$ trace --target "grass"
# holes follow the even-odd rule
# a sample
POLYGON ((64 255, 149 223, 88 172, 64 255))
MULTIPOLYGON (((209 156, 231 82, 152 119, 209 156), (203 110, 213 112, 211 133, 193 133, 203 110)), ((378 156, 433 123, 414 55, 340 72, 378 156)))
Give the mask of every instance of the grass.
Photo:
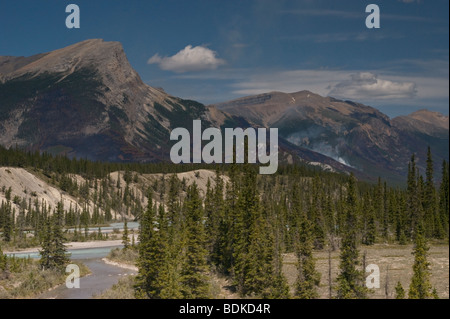
MULTIPOLYGON (((380 268, 380 288, 373 291, 369 296, 370 299, 379 299, 386 298, 384 285, 388 282, 388 292, 389 298, 394 298, 395 294, 394 288, 399 280, 407 293, 413 272, 412 268, 414 261, 414 257, 411 253, 413 248, 412 244, 407 245, 387 244, 378 244, 371 246, 359 246, 359 256, 361 261, 364 251, 366 251, 366 265, 375 264, 380 268)), ((449 298, 449 246, 434 242, 429 244, 428 260, 430 264, 432 286, 436 288, 440 298, 445 299, 449 298)), ((314 256, 316 260, 316 268, 321 274, 321 279, 320 286, 318 290, 320 298, 328 298, 328 252, 326 249, 321 251, 314 251, 314 256)), ((296 258, 294 254, 284 254, 283 270, 289 284, 293 287, 297 275, 296 258)), ((336 281, 339 271, 339 249, 331 253, 332 267, 332 285, 336 286, 336 281)))
POLYGON ((128 276, 124 278, 121 278, 118 283, 114 285, 109 289, 99 295, 94 296, 94 299, 135 299, 134 292, 134 282, 135 276, 128 276))
POLYGON ((130 265, 135 266, 138 258, 138 253, 137 249, 132 248, 126 249, 114 248, 116 249, 112 249, 110 253, 108 254, 107 259, 116 262, 130 265))
MULTIPOLYGON (((8 274, 4 273, 0 278, 0 299, 28 299, 35 298, 40 294, 59 285, 64 284, 67 276, 67 274, 63 272, 55 270, 41 270, 38 260, 31 260, 29 264, 25 265, 19 272, 13 272, 8 274)), ((83 263, 76 262, 75 264, 79 266, 81 276, 85 276, 91 272, 83 263)))

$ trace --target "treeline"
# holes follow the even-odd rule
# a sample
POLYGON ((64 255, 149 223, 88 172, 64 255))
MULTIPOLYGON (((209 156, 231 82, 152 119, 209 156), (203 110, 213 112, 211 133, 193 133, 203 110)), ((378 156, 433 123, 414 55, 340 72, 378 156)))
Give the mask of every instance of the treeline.
MULTIPOLYGON (((45 174, 50 182, 78 199, 83 208, 63 207, 50 208, 38 200, 16 198, 9 189, 1 189, 7 200, 0 205, 0 226, 3 242, 25 235, 25 228, 31 228, 41 243, 45 242, 49 217, 57 210, 60 227, 73 226, 78 229, 127 217, 140 221, 139 274, 136 283, 136 296, 154 298, 203 298, 209 296, 210 273, 217 272, 230 277, 234 287, 241 296, 252 296, 268 298, 317 298, 320 276, 315 267, 312 250, 341 249, 340 275, 333 285, 335 296, 341 298, 363 298, 367 293, 362 284, 363 274, 357 246, 379 243, 415 244, 420 252, 426 255, 426 241, 449 239, 449 175, 447 162, 442 162, 442 179, 439 184, 434 181, 434 162, 429 148, 425 177, 419 173, 413 155, 410 161, 406 188, 393 188, 380 179, 376 185, 358 183, 354 177, 317 171, 308 167, 295 165, 283 167, 275 175, 257 175, 258 167, 249 164, 216 166, 216 178, 208 182, 206 193, 202 197, 196 184, 188 186, 187 181, 178 179, 173 173, 203 167, 190 165, 100 163, 36 153, 23 152, 17 149, 7 150, 0 148, 0 165, 32 167, 45 174), (293 253, 297 258, 298 276, 294 291, 289 287, 282 271, 284 253, 293 253), (140 174, 165 172, 150 185, 140 182, 140 174), (111 173, 120 170, 118 179, 112 180, 111 173), (79 183, 73 174, 83 176, 85 182, 79 183), (12 203, 19 204, 19 212, 12 209, 12 203), (147 207, 143 207, 144 199, 149 201, 147 207)), ((420 286, 422 281, 419 275, 415 285, 420 286)), ((417 269, 427 269, 422 265, 417 269)))
POLYGON ((417 172, 414 155, 409 164, 408 186, 406 190, 390 188, 380 180, 376 186, 359 188, 354 176, 347 177, 345 184, 335 179, 316 176, 310 179, 295 173, 285 176, 257 176, 255 168, 249 165, 231 165, 228 172, 229 182, 224 183, 218 171, 213 188, 209 183, 204 201, 200 198, 197 185, 190 186, 185 197, 181 196, 180 183, 175 177, 170 178, 169 193, 159 205, 151 202, 141 219, 139 251, 139 273, 135 288, 137 298, 206 298, 208 294, 208 275, 213 271, 219 272, 232 279, 234 287, 241 296, 272 298, 317 298, 320 275, 316 270, 312 251, 326 248, 340 249, 340 273, 333 287, 337 298, 365 298, 368 292, 364 285, 364 274, 358 248, 361 244, 372 245, 378 242, 388 242, 402 244, 415 243, 416 260, 414 282, 410 288, 410 298, 431 296, 428 265, 426 261, 426 240, 448 238, 448 212, 449 198, 448 165, 445 161, 442 166, 443 180, 437 189, 433 180, 433 162, 429 149, 427 173, 425 179, 417 172), (293 296, 282 271, 282 257, 283 253, 293 253, 297 256, 298 276, 293 296))
MULTIPOLYGON (((94 239, 86 233, 88 227, 98 226, 110 223, 114 221, 122 221, 126 218, 139 219, 143 211, 142 203, 146 201, 146 195, 151 191, 157 194, 167 192, 167 186, 166 175, 202 168, 217 169, 226 175, 227 165, 216 166, 198 165, 177 165, 165 163, 150 163, 146 164, 132 163, 110 163, 94 162, 84 159, 70 159, 64 156, 56 156, 43 152, 27 152, 17 148, 6 149, 0 146, 0 166, 25 168, 32 170, 48 183, 58 188, 69 195, 75 198, 78 204, 63 206, 64 213, 63 224, 65 228, 71 227, 76 229, 73 235, 70 239, 74 241, 94 239), (141 174, 163 173, 160 179, 156 179, 151 185, 143 185, 140 181, 141 174), (110 175, 114 172, 118 172, 118 176, 113 180, 110 175), (83 178, 82 182, 77 176, 83 178)), ((0 185, 0 194, 3 194, 6 200, 0 203, 0 230, 3 241, 11 244, 16 247, 23 248, 37 245, 42 238, 45 221, 56 207, 51 207, 33 191, 27 189, 27 184, 23 188, 24 197, 14 194, 11 188, 6 185, 0 185)), ((329 179, 342 180, 342 176, 338 174, 324 173, 307 166, 292 165, 280 167, 278 175, 325 176, 329 179)), ((185 193, 187 189, 185 181, 181 181, 181 190, 185 193)), ((12 174, 8 168, 7 173, 12 174)))
MULTIPOLYGON (((165 162, 150 163, 124 162, 103 162, 74 157, 70 158, 64 155, 54 155, 47 152, 33 151, 26 151, 16 146, 8 149, 0 145, 0 166, 27 168, 32 168, 42 171, 46 176, 50 178, 56 174, 61 175, 77 174, 89 180, 106 178, 108 174, 118 171, 128 171, 140 174, 153 174, 160 173, 169 174, 178 173, 202 169, 219 169, 226 172, 228 165, 218 164, 176 164, 165 162)), ((293 172, 298 172, 305 176, 312 176, 316 174, 322 174, 321 170, 313 166, 303 165, 280 165, 277 174, 284 175, 293 172)), ((323 172, 323 174, 332 174, 323 172)), ((334 174, 336 177, 340 174, 334 174)))

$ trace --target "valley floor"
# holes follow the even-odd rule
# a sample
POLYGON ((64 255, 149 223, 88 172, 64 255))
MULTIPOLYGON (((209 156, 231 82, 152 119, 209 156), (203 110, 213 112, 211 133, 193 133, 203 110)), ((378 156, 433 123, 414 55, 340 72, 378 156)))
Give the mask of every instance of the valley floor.
MULTIPOLYGON (((387 280, 388 298, 395 298, 395 287, 399 280, 407 293, 413 273, 414 256, 411 254, 413 247, 412 245, 377 244, 372 246, 360 246, 360 258, 366 251, 366 265, 373 264, 379 266, 380 276, 380 289, 373 289, 373 291, 369 296, 370 299, 381 299, 386 298, 385 289, 387 280)), ((449 245, 430 245, 430 249, 428 255, 431 271, 431 285, 436 288, 440 298, 449 298, 449 245)), ((316 268, 321 274, 321 282, 319 290, 320 298, 329 298, 329 264, 328 251, 323 251, 315 252, 316 264, 316 268)), ((297 276, 296 259, 293 254, 286 254, 284 257, 284 271, 290 285, 294 284, 297 276)), ((332 281, 334 285, 339 269, 339 251, 337 250, 331 253, 332 281)))
MULTIPOLYGON (((383 299, 387 298, 391 299, 395 298, 395 287, 399 280, 407 293, 413 272, 412 268, 415 257, 411 254, 413 245, 378 244, 371 246, 360 246, 360 258, 366 251, 366 265, 373 264, 379 266, 380 276, 380 288, 372 290, 368 297, 371 299, 383 299), (386 297, 386 288, 388 293, 386 297)), ((431 283, 437 290, 438 294, 441 299, 449 299, 449 245, 435 245, 430 247, 428 258, 431 270, 431 283)), ((329 254, 327 250, 313 252, 316 259, 316 268, 321 274, 321 281, 319 289, 319 294, 321 299, 329 299, 329 254)), ((219 299, 233 299, 240 297, 232 291, 230 281, 224 277, 211 274, 211 287, 214 298, 219 299)), ((100 298, 121 298, 133 296, 133 286, 134 282, 129 278, 120 281, 117 285, 100 296, 100 298)), ((292 295, 297 274, 296 261, 294 254, 284 254, 283 270, 285 275, 291 288, 292 295)), ((334 286, 339 270, 339 250, 331 252, 331 262, 332 284, 334 286)), ((336 295, 332 290, 332 297, 336 295)))

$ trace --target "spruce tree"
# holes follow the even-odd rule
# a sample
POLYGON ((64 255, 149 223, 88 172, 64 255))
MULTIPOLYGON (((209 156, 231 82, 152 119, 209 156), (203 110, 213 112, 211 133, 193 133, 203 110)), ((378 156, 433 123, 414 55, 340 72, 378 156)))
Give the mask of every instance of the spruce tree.
POLYGON ((417 174, 416 169, 415 158, 414 153, 408 166, 407 191, 407 200, 408 224, 408 234, 410 238, 414 238, 414 232, 417 226, 421 219, 420 204, 420 197, 418 189, 417 174))
POLYGON ((53 217, 53 227, 52 232, 54 251, 54 263, 56 268, 64 272, 66 265, 70 262, 69 255, 66 248, 64 244, 66 241, 63 231, 63 224, 64 208, 62 202, 58 202, 56 212, 53 217))
POLYGON ((396 299, 405 299, 405 291, 400 281, 399 280, 395 288, 396 294, 396 299))
POLYGON ((209 295, 209 286, 207 273, 209 269, 207 263, 207 250, 205 247, 207 242, 204 221, 202 202, 200 198, 198 189, 195 183, 188 188, 184 206, 184 210, 186 221, 186 255, 182 270, 182 289, 184 297, 188 299, 206 299, 209 295))
POLYGON ((140 221, 140 226, 138 250, 139 254, 137 262, 138 270, 138 274, 136 278, 134 287, 136 298, 151 298, 155 297, 154 287, 155 277, 154 272, 156 271, 154 265, 155 256, 154 255, 154 249, 153 244, 155 235, 154 224, 155 212, 152 200, 152 194, 149 194, 147 207, 140 221))
POLYGON ((364 227, 363 244, 368 245, 372 245, 375 243, 376 235, 376 223, 375 221, 376 217, 374 212, 373 203, 370 198, 368 194, 367 194, 363 204, 364 222, 364 227))
POLYGON ((65 240, 62 229, 63 213, 63 203, 59 202, 53 216, 47 218, 43 231, 43 235, 41 243, 42 248, 39 252, 41 257, 40 260, 40 264, 43 269, 56 269, 62 271, 69 262, 69 255, 67 254, 67 250, 64 244, 65 240))
POLYGON ((319 297, 317 290, 320 283, 320 273, 316 271, 315 264, 315 260, 313 256, 313 238, 311 222, 305 217, 303 217, 300 222, 297 245, 296 249, 298 274, 295 289, 295 297, 302 299, 315 299, 319 297))
POLYGON ((435 299, 440 299, 438 293, 437 294, 437 289, 435 288, 433 288, 432 294, 432 298, 435 299))
POLYGON ((320 178, 316 175, 313 180, 312 185, 311 205, 309 210, 308 217, 313 223, 312 225, 313 229, 312 230, 314 238, 314 248, 319 250, 323 249, 325 242, 325 234, 324 223, 321 210, 320 208, 320 204, 323 200, 324 195, 322 189, 320 186, 320 178))
POLYGON ((1 246, 0 247, 0 271, 5 271, 7 268, 7 256, 3 254, 3 252, 1 246))
POLYGON ((428 147, 426 166, 426 179, 424 193, 424 200, 423 207, 424 205, 425 223, 425 234, 427 238, 435 237, 443 239, 444 235, 444 228, 439 213, 437 199, 433 176, 433 170, 434 172, 432 156, 430 147, 428 147))
POLYGON ((155 238, 156 240, 157 259, 155 261, 155 267, 158 271, 156 275, 155 285, 159 291, 159 298, 164 299, 177 299, 182 297, 180 284, 181 278, 177 267, 178 265, 176 260, 172 260, 170 254, 171 248, 169 244, 168 231, 169 226, 164 207, 161 203, 159 207, 158 215, 157 219, 158 231, 155 238))
POLYGON ((417 228, 415 239, 415 246, 413 252, 414 256, 413 275, 409 289, 409 299, 426 299, 432 296, 432 287, 430 283, 430 272, 429 268, 430 264, 427 259, 427 256, 429 248, 427 244, 423 229, 423 227, 419 224, 417 228))
MULTIPOLYGON (((232 236, 231 240, 232 262, 232 273, 235 285, 242 296, 248 294, 246 284, 252 280, 247 277, 249 269, 247 267, 249 249, 251 232, 258 231, 258 227, 256 227, 255 223, 259 213, 259 200, 256 179, 256 173, 248 164, 245 165, 240 187, 238 191, 237 202, 234 209, 230 213, 231 227, 230 231, 232 236)), ((231 182, 239 181, 239 177, 236 175, 236 181, 231 182)), ((230 198, 231 201, 236 198, 230 198)))
POLYGON ((125 250, 129 248, 130 244, 129 236, 128 225, 126 217, 124 217, 124 225, 122 239, 122 243, 124 247, 125 250))
POLYGON ((363 272, 358 269, 360 264, 359 259, 359 252, 357 246, 357 228, 358 202, 356 186, 356 180, 352 173, 349 179, 347 189, 347 197, 345 205, 346 214, 340 256, 340 272, 337 278, 337 297, 340 299, 361 299, 366 298, 367 289, 364 285, 363 278, 364 280, 363 272))
POLYGON ((449 235, 449 200, 450 196, 449 191, 449 174, 448 163, 445 161, 443 161, 442 168, 442 179, 439 190, 439 211, 441 223, 447 236, 449 235))

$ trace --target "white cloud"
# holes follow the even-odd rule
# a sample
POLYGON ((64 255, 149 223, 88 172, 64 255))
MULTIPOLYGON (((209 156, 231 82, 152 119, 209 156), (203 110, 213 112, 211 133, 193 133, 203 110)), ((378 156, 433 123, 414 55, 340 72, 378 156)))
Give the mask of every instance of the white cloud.
POLYGON ((403 60, 390 64, 381 71, 380 68, 363 70, 359 69, 349 70, 324 68, 320 69, 301 69, 295 70, 265 69, 225 69, 206 72, 174 75, 171 80, 178 82, 178 87, 168 91, 176 95, 190 98, 208 104, 213 104, 249 95, 278 91, 290 93, 304 90, 308 90, 323 96, 336 96, 331 93, 337 86, 343 95, 340 99, 351 100, 378 108, 389 115, 408 114, 415 110, 426 108, 448 114, 449 87, 448 62, 436 61, 403 60), (351 79, 360 74, 367 74, 358 77, 368 79, 359 81, 359 86, 351 79), (364 94, 361 86, 364 81, 370 88, 364 94), (373 78, 376 78, 376 84, 371 87, 367 83, 374 82, 373 78))
POLYGON ((162 69, 172 71, 178 73, 202 71, 215 69, 219 66, 225 64, 224 60, 217 58, 217 53, 205 47, 199 46, 193 47, 189 45, 171 57, 162 57, 158 54, 156 54, 148 60, 148 64, 157 64, 162 69))
POLYGON ((237 80, 232 86, 234 89, 232 94, 239 95, 249 95, 265 93, 270 91, 291 92, 295 92, 303 90, 308 90, 321 95, 326 96, 328 93, 327 87, 335 84, 343 80, 348 73, 343 71, 335 70, 294 70, 290 71, 277 71, 257 73, 246 72, 247 78, 237 80))
POLYGON ((371 99, 375 100, 382 99, 407 99, 416 97, 417 91, 416 84, 412 82, 393 81, 379 78, 377 75, 369 72, 361 72, 359 73, 350 75, 350 79, 342 81, 330 87, 329 95, 335 97, 359 100, 364 99, 371 99))

